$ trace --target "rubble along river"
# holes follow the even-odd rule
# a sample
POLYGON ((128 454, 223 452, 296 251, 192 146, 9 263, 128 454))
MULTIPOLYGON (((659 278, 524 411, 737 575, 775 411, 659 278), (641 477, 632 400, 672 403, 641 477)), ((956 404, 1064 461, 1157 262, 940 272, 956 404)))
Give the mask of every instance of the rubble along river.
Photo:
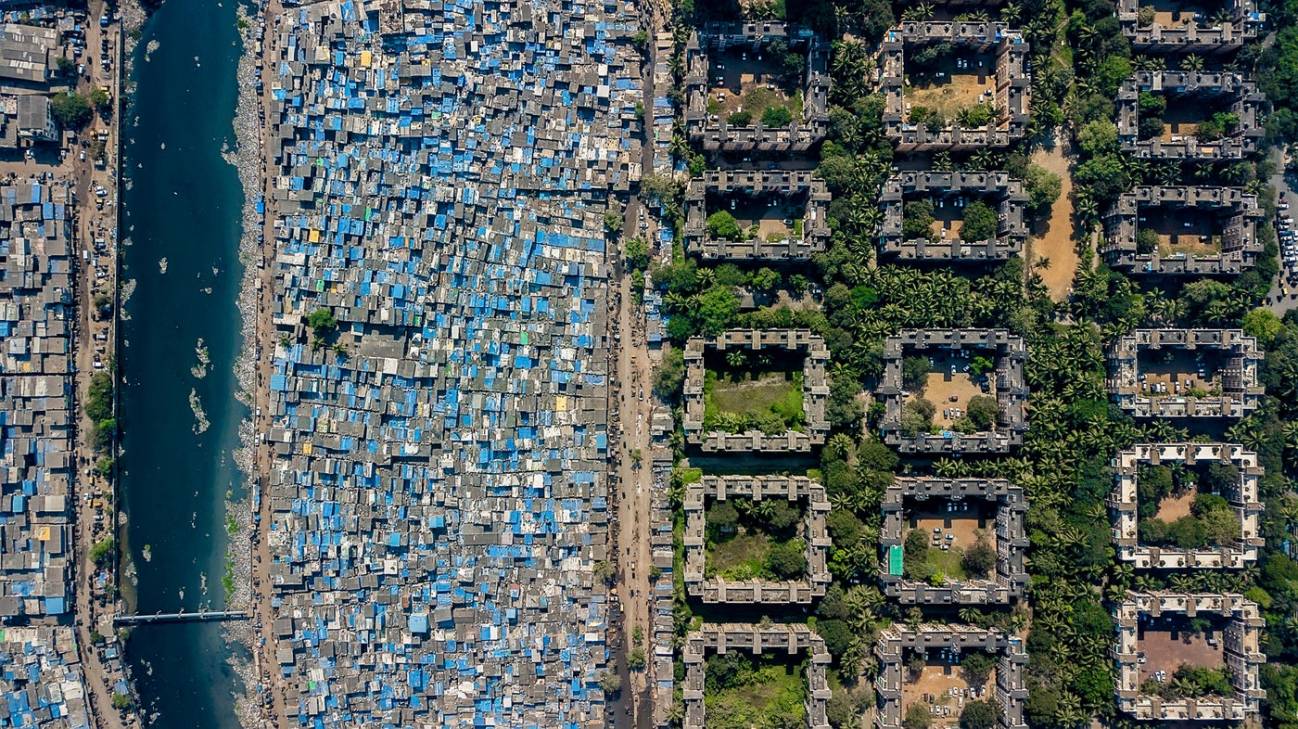
MULTIPOLYGON (((167 0, 144 24, 132 60, 133 99, 123 120, 123 280, 130 291, 121 328, 119 416, 123 429, 120 490, 129 523, 121 535, 135 574, 120 578, 131 609, 139 614, 217 609, 225 607, 226 497, 242 493, 242 478, 232 455, 239 444, 239 425, 248 410, 236 399, 241 320, 237 306, 242 270, 238 259, 243 193, 236 170, 222 155, 235 144, 233 123, 238 93, 236 71, 242 48, 236 25, 236 0, 167 0)), ((233 694, 241 690, 220 623, 187 623, 133 627, 125 648, 147 725, 169 729, 236 729, 233 694)))

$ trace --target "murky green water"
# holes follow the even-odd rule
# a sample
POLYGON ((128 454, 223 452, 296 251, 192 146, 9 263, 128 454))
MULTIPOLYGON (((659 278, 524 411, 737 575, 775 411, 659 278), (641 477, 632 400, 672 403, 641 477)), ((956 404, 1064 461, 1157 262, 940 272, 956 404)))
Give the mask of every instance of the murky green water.
MULTIPOLYGON (((236 305, 241 272, 237 259, 242 193, 236 170, 222 159, 221 149, 234 146, 232 121, 237 99, 236 71, 240 49, 233 1, 168 0, 143 28, 134 65, 135 99, 125 127, 124 174, 132 181, 124 196, 123 236, 133 244, 125 250, 123 279, 137 282, 122 327, 123 494, 130 521, 126 538, 138 575, 136 598, 140 613, 222 606, 225 543, 223 503, 227 492, 241 487, 232 455, 244 409, 233 397, 237 386, 232 369, 239 347, 240 318, 236 305), (201 338, 212 362, 203 378, 195 377, 196 347, 201 338), (201 434, 190 401, 194 392, 210 424, 201 434)), ((238 681, 226 664, 228 652, 216 623, 136 627, 126 648, 147 715, 157 711, 157 728, 228 729, 236 726, 231 697, 238 681)))

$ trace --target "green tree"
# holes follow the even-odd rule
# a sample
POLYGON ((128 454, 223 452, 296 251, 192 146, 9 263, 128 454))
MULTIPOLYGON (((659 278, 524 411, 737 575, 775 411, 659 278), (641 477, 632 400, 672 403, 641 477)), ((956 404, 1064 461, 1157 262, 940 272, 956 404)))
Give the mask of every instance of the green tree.
POLYGON ((928 579, 931 570, 927 562, 930 548, 930 539, 928 534, 925 530, 916 528, 909 531, 905 537, 903 549, 903 574, 907 579, 920 581, 928 579))
POLYGON ((609 211, 604 214, 603 224, 606 235, 610 237, 615 237, 621 233, 624 221, 621 215, 615 211, 609 211))
POLYGON ((620 675, 613 671, 607 670, 602 673, 599 681, 601 689, 606 694, 612 696, 620 693, 622 682, 620 675))
POLYGON ((963 221, 960 232, 961 239, 970 242, 977 242, 991 239, 996 236, 998 225, 998 214, 992 207, 980 200, 975 200, 968 203, 963 209, 963 221))
POLYGON ((936 236, 932 229, 935 220, 933 212, 934 206, 931 200, 924 199, 906 202, 903 211, 903 238, 907 240, 932 239, 936 236))
POLYGON ((308 314, 307 319, 307 324, 313 331, 313 335, 318 339, 323 339, 334 332, 337 327, 337 321, 332 311, 327 308, 317 308, 308 314))
POLYGON ((637 646, 631 650, 628 655, 627 662, 628 669, 634 671, 639 671, 644 670, 646 663, 645 653, 642 647, 637 646))
POLYGON ((673 347, 665 352, 663 358, 655 372, 653 390, 655 395, 666 402, 673 402, 680 396, 685 376, 685 368, 682 349, 673 347))
POLYGON ((1243 317, 1242 326, 1246 333, 1257 338, 1259 345, 1265 350, 1269 350, 1284 330, 1284 324, 1277 316, 1268 309, 1259 307, 1250 311, 1243 317))
POLYGON ((89 554, 92 561, 99 567, 104 567, 110 563, 115 553, 115 542, 113 538, 108 537, 93 544, 89 554))
POLYGON ((932 403, 923 398, 916 398, 904 404, 901 417, 901 429, 904 435, 910 437, 929 432, 933 424, 933 417, 936 410, 932 403))
POLYGON ((626 242, 624 253, 624 257, 629 268, 634 271, 642 271, 647 270, 650 260, 650 254, 648 246, 645 240, 639 237, 634 237, 626 242))
POLYGON ((800 523, 802 515, 800 510, 787 501, 783 500, 772 501, 772 506, 767 517, 767 525, 770 532, 777 534, 783 534, 791 532, 800 523))
POLYGON ((698 312, 699 320, 703 333, 709 336, 718 336, 728 327, 739 309, 739 301, 737 297, 728 287, 717 286, 710 289, 698 297, 698 312))
POLYGON ((1107 119, 1101 119, 1089 122, 1083 126, 1077 135, 1080 148, 1089 158, 1116 152, 1118 148, 1118 131, 1113 122, 1107 119))
POLYGON ((769 128, 780 128, 789 126, 793 120, 791 111, 786 106, 772 106, 766 108, 762 115, 762 126, 769 128))
POLYGON ((1032 164, 1027 167, 1025 177, 1025 185, 1028 196, 1028 203, 1030 214, 1039 217, 1049 213, 1050 209, 1060 196, 1062 191, 1062 181, 1059 175, 1055 174, 1036 164, 1032 164))
POLYGON ((999 411, 997 399, 986 395, 974 395, 969 401, 967 408, 967 417, 978 431, 987 431, 992 429, 996 422, 999 411))
POLYGON ((913 355, 904 357, 902 363, 902 384, 904 388, 912 392, 923 392, 928 374, 933 370, 931 359, 926 356, 913 355))
POLYGON ((727 117, 727 124, 731 126, 740 127, 747 127, 752 125, 752 113, 746 110, 740 110, 732 113, 727 117))
POLYGON ((979 538, 974 545, 967 550, 962 558, 962 566, 970 575, 981 578, 990 575, 995 568, 997 559, 996 552, 985 538, 979 538))
POLYGON ((960 713, 959 724, 962 729, 991 729, 997 724, 999 712, 997 706, 990 700, 968 702, 960 713))
POLYGON ((715 502, 706 512, 705 519, 708 539, 715 542, 728 539, 736 534, 739 515, 737 510, 732 501, 727 500, 715 502))
POLYGON ((86 97, 76 93, 60 92, 51 96, 51 108, 54 118, 62 129, 72 131, 78 131, 86 126, 92 118, 93 114, 90 101, 86 97))
POLYGON ((987 682, 996 663, 996 659, 991 654, 981 650, 972 650, 964 654, 960 663, 961 669, 970 685, 981 686, 987 682))
POLYGON ((106 116, 112 110, 111 97, 105 88, 101 87, 97 87, 91 93, 90 99, 96 111, 106 116))
POLYGON ((732 214, 725 210, 712 213, 707 219, 706 226, 709 235, 718 239, 737 241, 741 241, 745 235, 732 214))
POLYGON ((805 552, 807 543, 799 538, 773 545, 767 555, 767 569, 779 579, 792 579, 803 576, 806 572, 807 565, 805 552))
POLYGON ((1159 243, 1159 236, 1155 230, 1148 228, 1139 228, 1136 235, 1137 252, 1141 254, 1151 254, 1156 251, 1159 243))
POLYGON ((113 400, 114 384, 111 374, 105 370, 101 370, 92 375, 84 408, 87 416, 91 421, 98 422, 111 418, 113 414, 113 400))
POLYGON ((932 722, 932 715, 927 705, 920 702, 914 702, 909 705, 902 723, 903 729, 930 729, 932 722))

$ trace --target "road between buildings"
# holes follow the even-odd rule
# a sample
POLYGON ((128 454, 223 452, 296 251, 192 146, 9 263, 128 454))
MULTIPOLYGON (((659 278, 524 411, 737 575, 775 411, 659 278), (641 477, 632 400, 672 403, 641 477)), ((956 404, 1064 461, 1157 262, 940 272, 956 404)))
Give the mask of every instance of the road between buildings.
MULTIPOLYGON (((617 528, 613 564, 617 566, 615 592, 622 609, 622 651, 616 666, 624 680, 622 695, 615 705, 622 707, 616 726, 647 729, 653 725, 653 659, 649 637, 652 631, 650 571, 652 567, 651 518, 652 470, 650 466, 652 402, 652 363, 649 357, 643 309, 636 303, 638 292, 633 291, 631 272, 625 269, 622 246, 636 236, 652 242, 657 232, 652 216, 637 194, 631 197, 625 211, 622 234, 615 252, 608 295, 613 296, 613 323, 615 368, 613 417, 609 425, 615 442, 614 463, 617 528), (627 671, 627 657, 638 648, 646 659, 644 670, 627 671)), ((649 42, 641 70, 643 90, 641 178, 653 172, 654 43, 649 42)), ((648 4, 641 25, 651 40, 660 26, 659 14, 648 4)))
POLYGON ((270 443, 266 438, 273 424, 269 384, 273 369, 273 354, 277 343, 271 314, 275 282, 274 267, 276 240, 274 227, 275 213, 271 205, 278 150, 274 147, 276 120, 273 116, 273 88, 275 50, 283 8, 281 0, 270 0, 263 9, 263 32, 260 64, 263 88, 259 103, 259 142, 262 170, 261 178, 264 207, 262 238, 258 263, 255 323, 253 405, 254 460, 252 489, 258 490, 260 507, 252 531, 251 595, 256 645, 252 646, 255 672, 266 695, 262 708, 262 725, 268 729, 287 726, 284 685, 276 666, 272 603, 274 590, 270 577, 271 556, 268 537, 271 518, 270 484, 273 461, 270 443))
MULTIPOLYGON (((90 125, 78 135, 77 147, 68 148, 60 166, 52 171, 71 180, 76 198, 72 254, 77 259, 76 320, 73 330, 75 433, 76 474, 73 480, 76 543, 75 598, 77 640, 93 721, 101 729, 123 729, 141 726, 135 712, 125 714, 112 706, 113 686, 122 675, 103 663, 91 634, 113 635, 112 617, 119 602, 117 596, 94 596, 92 581, 96 568, 90 556, 94 543, 115 536, 117 507, 114 484, 94 470, 97 458, 92 441, 93 426, 83 408, 96 367, 108 368, 115 353, 116 314, 101 318, 94 316, 94 299, 98 293, 108 294, 117 306, 117 242, 119 187, 120 122, 122 111, 123 46, 120 20, 114 20, 104 29, 97 20, 110 9, 104 0, 90 0, 85 30, 87 75, 79 77, 77 92, 88 97, 95 88, 106 87, 113 98, 113 111, 107 120, 96 113, 90 125), (106 131, 105 164, 96 167, 91 149, 98 133, 106 131), (102 37, 107 39, 113 64, 109 70, 96 60, 102 37), (95 189, 104 188, 102 208, 96 204, 95 189), (105 240, 104 253, 95 251, 95 240, 105 240)), ((37 173, 49 168, 29 170, 37 173)))

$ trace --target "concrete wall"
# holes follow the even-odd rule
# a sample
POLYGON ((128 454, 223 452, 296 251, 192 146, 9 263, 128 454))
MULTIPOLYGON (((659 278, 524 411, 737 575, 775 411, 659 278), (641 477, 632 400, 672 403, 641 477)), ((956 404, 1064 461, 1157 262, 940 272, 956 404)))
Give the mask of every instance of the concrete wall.
POLYGON ((1020 443, 1027 428, 1026 407, 1028 391, 1023 372, 1027 348, 1022 338, 1003 330, 969 329, 965 330, 932 329, 928 330, 907 330, 885 340, 884 364, 885 370, 876 393, 886 408, 881 427, 885 441, 904 452, 953 453, 1006 452, 1020 443), (999 422, 996 430, 966 435, 957 433, 939 435, 925 434, 909 437, 901 433, 901 418, 904 401, 902 382, 902 360, 907 354, 942 349, 953 350, 965 348, 991 350, 996 354, 995 382, 999 411, 999 422))
POLYGON ((1115 488, 1109 500, 1115 542, 1120 560, 1131 563, 1138 569, 1240 569, 1257 560, 1257 552, 1264 542, 1260 534, 1260 517, 1263 507, 1258 494, 1258 484, 1263 471, 1256 454, 1236 444, 1212 443, 1165 443, 1138 445, 1120 452, 1114 460, 1115 488), (1138 475, 1141 464, 1156 465, 1171 462, 1188 464, 1218 462, 1232 464, 1240 471, 1241 479, 1237 487, 1225 495, 1240 519, 1241 537, 1235 543, 1219 547, 1189 550, 1141 545, 1138 533, 1138 475))
POLYGON ((1118 667, 1118 681, 1116 692, 1119 710, 1141 720, 1182 721, 1240 721, 1257 713, 1266 694, 1260 687, 1258 671, 1265 658, 1260 648, 1261 631, 1264 625, 1257 605, 1237 594, 1156 592, 1152 593, 1129 593, 1115 613, 1116 639, 1113 651, 1118 667), (1166 700, 1140 692, 1139 677, 1140 671, 1139 624, 1142 615, 1158 616, 1177 612, 1190 618, 1202 612, 1228 616, 1229 624, 1223 635, 1226 663, 1232 669, 1235 692, 1230 696, 1211 696, 1194 699, 1166 700))
POLYGON ((885 98, 884 124, 887 135, 903 151, 950 149, 969 149, 1006 146, 1026 133, 1030 118, 1030 77, 1027 67, 1028 44, 1019 31, 1012 30, 1004 23, 968 21, 905 21, 888 31, 882 43, 879 59, 879 87, 885 98), (950 124, 936 131, 906 122, 906 103, 904 99, 906 48, 940 41, 983 51, 994 48, 997 54, 996 71, 996 118, 994 124, 976 130, 950 124))
POLYGON ((1029 544, 1024 522, 1027 504, 1023 489, 1003 479, 897 478, 885 494, 881 506, 883 522, 880 534, 881 557, 879 575, 886 594, 904 604, 949 605, 1006 604, 1021 596, 1027 581, 1025 554, 1029 544), (905 502, 908 497, 915 499, 939 498, 948 500, 975 499, 996 504, 995 527, 998 557, 995 576, 991 579, 951 582, 939 587, 889 574, 887 555, 891 546, 904 544, 905 520, 905 502))
POLYGON ((830 506, 822 484, 805 477, 768 475, 752 476, 706 476, 687 487, 683 507, 686 520, 683 542, 685 554, 684 580, 688 594, 707 603, 774 604, 808 604, 814 598, 823 596, 832 579, 828 569, 828 556, 831 542, 826 524, 830 506), (783 581, 757 580, 734 581, 705 577, 706 539, 705 511, 709 501, 715 502, 735 498, 747 498, 757 501, 782 498, 806 509, 800 536, 806 541, 807 576, 803 579, 783 581))
POLYGON ((1142 329, 1123 336, 1109 350, 1110 374, 1107 385, 1121 408, 1137 418, 1240 418, 1258 407, 1264 389, 1258 382, 1258 368, 1263 358, 1254 338, 1246 335, 1241 330, 1219 329, 1142 329), (1140 351, 1167 347, 1189 350, 1208 348, 1228 351, 1232 356, 1222 374, 1222 395, 1194 398, 1178 395, 1149 396, 1140 392, 1138 357, 1140 351))

